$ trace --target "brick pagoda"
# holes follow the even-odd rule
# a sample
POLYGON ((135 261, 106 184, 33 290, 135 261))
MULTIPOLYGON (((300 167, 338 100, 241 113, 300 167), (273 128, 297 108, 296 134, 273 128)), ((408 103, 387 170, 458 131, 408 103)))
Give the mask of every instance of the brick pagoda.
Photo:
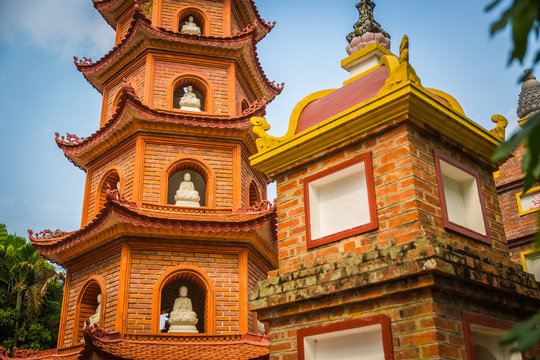
POLYGON ((42 255, 67 269, 57 350, 50 351, 48 357, 68 359, 263 359, 268 355, 268 341, 254 313, 248 309, 248 292, 277 265, 275 207, 266 201, 267 177, 250 166, 248 158, 257 151, 249 118, 264 115, 266 104, 282 91, 282 86, 269 82, 262 70, 256 52, 256 45, 274 26, 261 19, 252 0, 156 0, 152 1, 114 0, 94 0, 94 6, 116 31, 116 43, 113 49, 97 61, 75 58, 76 66, 90 84, 103 94, 100 128, 85 139, 71 134, 56 137, 56 142, 70 161, 86 173, 86 180, 81 229, 73 232, 45 231, 29 234, 32 243, 42 255), (191 332, 174 330, 171 323, 174 311, 198 321, 191 332), (187 288, 188 301, 180 289, 187 288))
MULTIPOLYGON (((349 36, 348 55, 340 65, 352 75, 340 88, 320 91, 307 96, 293 110, 288 132, 280 138, 265 133, 270 127, 263 117, 252 118, 259 152, 250 158, 252 165, 277 182, 278 240, 278 265, 249 297, 261 320, 268 323, 272 360, 399 359, 522 359, 520 354, 509 355, 508 347, 499 347, 498 340, 513 324, 535 313, 540 306, 540 288, 533 278, 510 260, 493 175, 500 165, 492 162, 492 154, 504 135, 506 119, 495 115, 496 127, 488 131, 471 121, 454 98, 442 91, 424 87, 411 65, 408 38, 403 37, 398 56, 389 51, 390 37, 373 18, 373 2, 362 0, 358 5, 360 19, 349 36)), ((539 358, 538 349, 531 349, 523 358, 539 358)))
MULTIPOLYGON (((540 282, 540 252, 534 249, 534 240, 535 234, 538 230, 537 223, 537 216, 540 209, 540 184, 534 185, 527 193, 523 193, 523 183, 524 175, 521 169, 522 160, 526 150, 521 144, 515 151, 513 156, 509 159, 494 173, 500 204, 503 223, 512 260, 522 265, 524 270, 535 275, 536 280, 540 282)), ((534 111, 540 110, 540 83, 528 69, 523 79, 517 111, 519 125, 523 127, 534 111)))

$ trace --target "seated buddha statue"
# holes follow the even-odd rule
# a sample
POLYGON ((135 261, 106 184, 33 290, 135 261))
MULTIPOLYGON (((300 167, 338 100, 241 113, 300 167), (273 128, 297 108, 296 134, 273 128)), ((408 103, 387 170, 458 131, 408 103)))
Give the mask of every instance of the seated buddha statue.
POLYGON ((193 87, 188 85, 187 90, 181 98, 179 103, 180 105, 180 110, 187 111, 189 111, 200 112, 201 104, 201 102, 193 91, 193 87))
POLYGON ((196 207, 200 207, 200 197, 198 191, 195 190, 193 182, 191 180, 191 175, 188 171, 184 175, 184 180, 180 184, 179 188, 175 195, 175 205, 178 206, 196 207))
MULTIPOLYGON (((95 326, 99 325, 100 320, 101 306, 101 294, 97 294, 97 302, 98 304, 95 313, 88 318, 89 322, 89 325, 95 326)), ((87 322, 85 320, 83 327, 83 331, 87 326, 87 322)), ((82 338, 80 342, 84 342, 84 338, 82 338)))
POLYGON ((201 30, 199 26, 194 22, 194 20, 193 16, 189 16, 188 19, 181 29, 181 33, 199 35, 201 34, 201 30))
POLYGON ((169 333, 199 333, 195 326, 198 322, 197 315, 193 310, 191 300, 188 296, 188 288, 185 286, 181 286, 179 290, 179 297, 175 299, 172 312, 169 315, 168 324, 169 322, 169 333))

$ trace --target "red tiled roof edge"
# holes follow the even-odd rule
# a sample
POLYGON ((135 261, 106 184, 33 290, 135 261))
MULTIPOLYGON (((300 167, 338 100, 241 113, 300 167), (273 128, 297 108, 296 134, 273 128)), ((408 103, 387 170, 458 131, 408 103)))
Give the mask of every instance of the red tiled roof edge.
MULTIPOLYGON (((55 238, 42 239, 34 235, 33 231, 28 230, 31 243, 37 248, 40 253, 45 256, 57 253, 74 245, 93 235, 104 226, 114 211, 116 215, 122 222, 137 226, 203 232, 235 232, 250 231, 259 228, 269 221, 272 225, 272 231, 273 243, 275 238, 276 209, 275 207, 253 214, 252 218, 243 220, 236 222, 231 221, 201 220, 190 220, 163 218, 140 213, 135 210, 141 208, 141 204, 127 201, 117 190, 107 190, 107 200, 104 206, 99 212, 93 220, 81 229, 55 238)), ((240 216, 243 214, 236 214, 240 216)))
POLYGON ((149 119, 171 123, 202 127, 247 129, 251 128, 250 118, 256 116, 264 116, 266 112, 266 102, 264 98, 260 101, 254 101, 246 113, 234 118, 226 118, 209 115, 185 114, 172 114, 153 109, 145 105, 139 100, 130 86, 122 85, 120 99, 116 110, 111 119, 106 122, 101 128, 86 138, 81 138, 68 133, 66 137, 61 136, 57 131, 55 140, 59 148, 63 150, 66 156, 79 153, 91 146, 113 132, 120 123, 123 116, 129 105, 140 114, 149 119))
POLYGON ((84 58, 81 60, 74 56, 74 61, 78 70, 81 71, 86 79, 96 90, 101 91, 94 86, 88 77, 88 75, 97 71, 101 68, 114 60, 134 39, 139 27, 143 27, 145 30, 154 35, 172 41, 183 42, 208 46, 222 47, 226 45, 234 47, 239 46, 243 46, 251 41, 252 46, 252 56, 259 76, 270 91, 276 95, 282 91, 283 85, 277 85, 269 81, 263 71, 256 50, 256 28, 261 24, 257 21, 240 32, 230 37, 224 37, 184 34, 167 30, 162 28, 156 28, 151 25, 151 21, 145 17, 136 3, 131 23, 126 36, 111 50, 100 59, 93 63, 91 59, 84 58))

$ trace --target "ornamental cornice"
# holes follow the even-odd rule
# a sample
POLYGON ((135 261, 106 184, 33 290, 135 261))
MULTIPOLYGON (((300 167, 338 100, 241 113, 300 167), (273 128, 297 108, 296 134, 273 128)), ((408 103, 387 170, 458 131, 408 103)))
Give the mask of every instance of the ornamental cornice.
POLYGON ((143 123, 153 123, 161 127, 168 125, 183 125, 194 128, 204 128, 222 130, 235 130, 243 134, 246 139, 251 139, 249 134, 250 126, 250 118, 254 116, 263 116, 266 112, 266 102, 264 98, 259 101, 253 102, 245 112, 239 116, 232 118, 209 115, 199 115, 195 113, 186 113, 176 114, 153 109, 143 104, 130 89, 129 84, 124 84, 121 89, 120 99, 116 110, 112 118, 99 129, 88 137, 80 137, 69 133, 65 136, 61 136, 57 131, 55 139, 58 147, 62 149, 66 157, 78 167, 84 170, 85 165, 82 159, 84 154, 99 146, 103 141, 124 128, 129 134, 139 129, 143 123), (126 121, 139 124, 130 128, 126 127, 126 121), (136 121, 132 116, 126 116, 128 112, 135 114, 136 121))
POLYGON ((62 253, 80 244, 84 246, 91 246, 89 239, 103 229, 112 227, 114 222, 141 228, 161 229, 181 233, 187 232, 192 233, 238 233, 256 231, 269 224, 270 240, 265 240, 256 236, 253 245, 267 257, 272 259, 276 252, 275 246, 277 237, 276 228, 276 208, 272 207, 258 212, 240 213, 229 209, 229 214, 192 214, 188 209, 184 214, 172 211, 157 211, 145 209, 142 203, 131 202, 123 197, 118 190, 109 188, 106 193, 106 203, 93 220, 78 231, 59 234, 55 237, 40 234, 47 234, 48 231, 38 233, 28 230, 31 244, 36 247, 41 254, 61 264, 62 253))
POLYGON ((103 87, 100 80, 96 79, 97 74, 105 72, 107 68, 111 66, 136 43, 151 39, 156 39, 190 47, 195 47, 219 49, 241 49, 247 47, 254 65, 255 71, 264 84, 268 91, 275 96, 281 92, 283 85, 278 85, 269 81, 263 71, 256 51, 257 31, 261 26, 261 22, 257 20, 233 36, 225 37, 186 34, 170 31, 163 28, 157 28, 152 26, 150 20, 144 16, 138 5, 135 5, 131 24, 124 39, 100 59, 94 62, 89 58, 84 57, 81 59, 74 57, 74 61, 77 68, 92 86, 101 92, 103 87))

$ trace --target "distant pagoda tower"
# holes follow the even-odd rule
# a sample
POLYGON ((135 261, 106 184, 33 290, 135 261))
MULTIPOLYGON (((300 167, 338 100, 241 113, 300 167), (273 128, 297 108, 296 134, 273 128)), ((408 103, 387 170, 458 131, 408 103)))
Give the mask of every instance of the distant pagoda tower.
MULTIPOLYGON (((537 223, 537 216, 540 209, 540 184, 536 184, 527 192, 523 193, 523 180, 525 176, 521 169, 522 159, 526 152, 525 148, 522 143, 514 152, 512 157, 508 160, 494 173, 504 227, 512 260, 522 265, 524 270, 535 275, 536 281, 540 281, 540 252, 534 246, 535 235, 538 230, 537 223)), ((518 124, 523 127, 533 113, 540 110, 540 83, 530 70, 525 70, 517 107, 518 124)))
POLYGON ((266 104, 282 91, 283 86, 269 82, 262 70, 256 52, 256 45, 274 26, 261 19, 252 0, 226 0, 197 2, 189 0, 94 0, 94 6, 116 31, 116 45, 98 61, 74 59, 76 66, 90 84, 103 94, 100 128, 85 139, 71 134, 56 137, 56 142, 70 161, 87 173, 81 229, 73 232, 30 232, 30 240, 42 255, 67 269, 57 353, 101 358, 132 359, 141 357, 157 359, 240 359, 265 358, 268 353, 268 342, 262 325, 248 308, 248 294, 269 271, 277 266, 275 206, 266 201, 267 177, 250 166, 248 158, 257 151, 250 123, 250 117, 264 115, 266 104))
MULTIPOLYGON (((495 129, 488 131, 468 118, 457 101, 444 91, 424 87, 411 65, 408 38, 404 36, 396 56, 389 51, 389 37, 373 19, 373 2, 364 0, 357 5, 361 17, 349 37, 348 56, 340 64, 351 74, 342 87, 315 92, 299 102, 292 112, 289 129, 283 137, 275 137, 265 133, 270 127, 263 117, 252 118, 259 152, 251 157, 251 164, 277 182, 278 240, 278 265, 249 297, 262 322, 267 322, 272 351, 270 360, 287 359, 521 359, 521 354, 509 354, 508 347, 499 346, 499 338, 515 323, 535 313, 540 306, 540 288, 533 278, 510 260, 492 173, 501 164, 492 162, 492 154, 504 136, 507 121, 502 116, 494 115, 495 129)), ((522 359, 538 359, 540 351, 532 349, 522 359)))

